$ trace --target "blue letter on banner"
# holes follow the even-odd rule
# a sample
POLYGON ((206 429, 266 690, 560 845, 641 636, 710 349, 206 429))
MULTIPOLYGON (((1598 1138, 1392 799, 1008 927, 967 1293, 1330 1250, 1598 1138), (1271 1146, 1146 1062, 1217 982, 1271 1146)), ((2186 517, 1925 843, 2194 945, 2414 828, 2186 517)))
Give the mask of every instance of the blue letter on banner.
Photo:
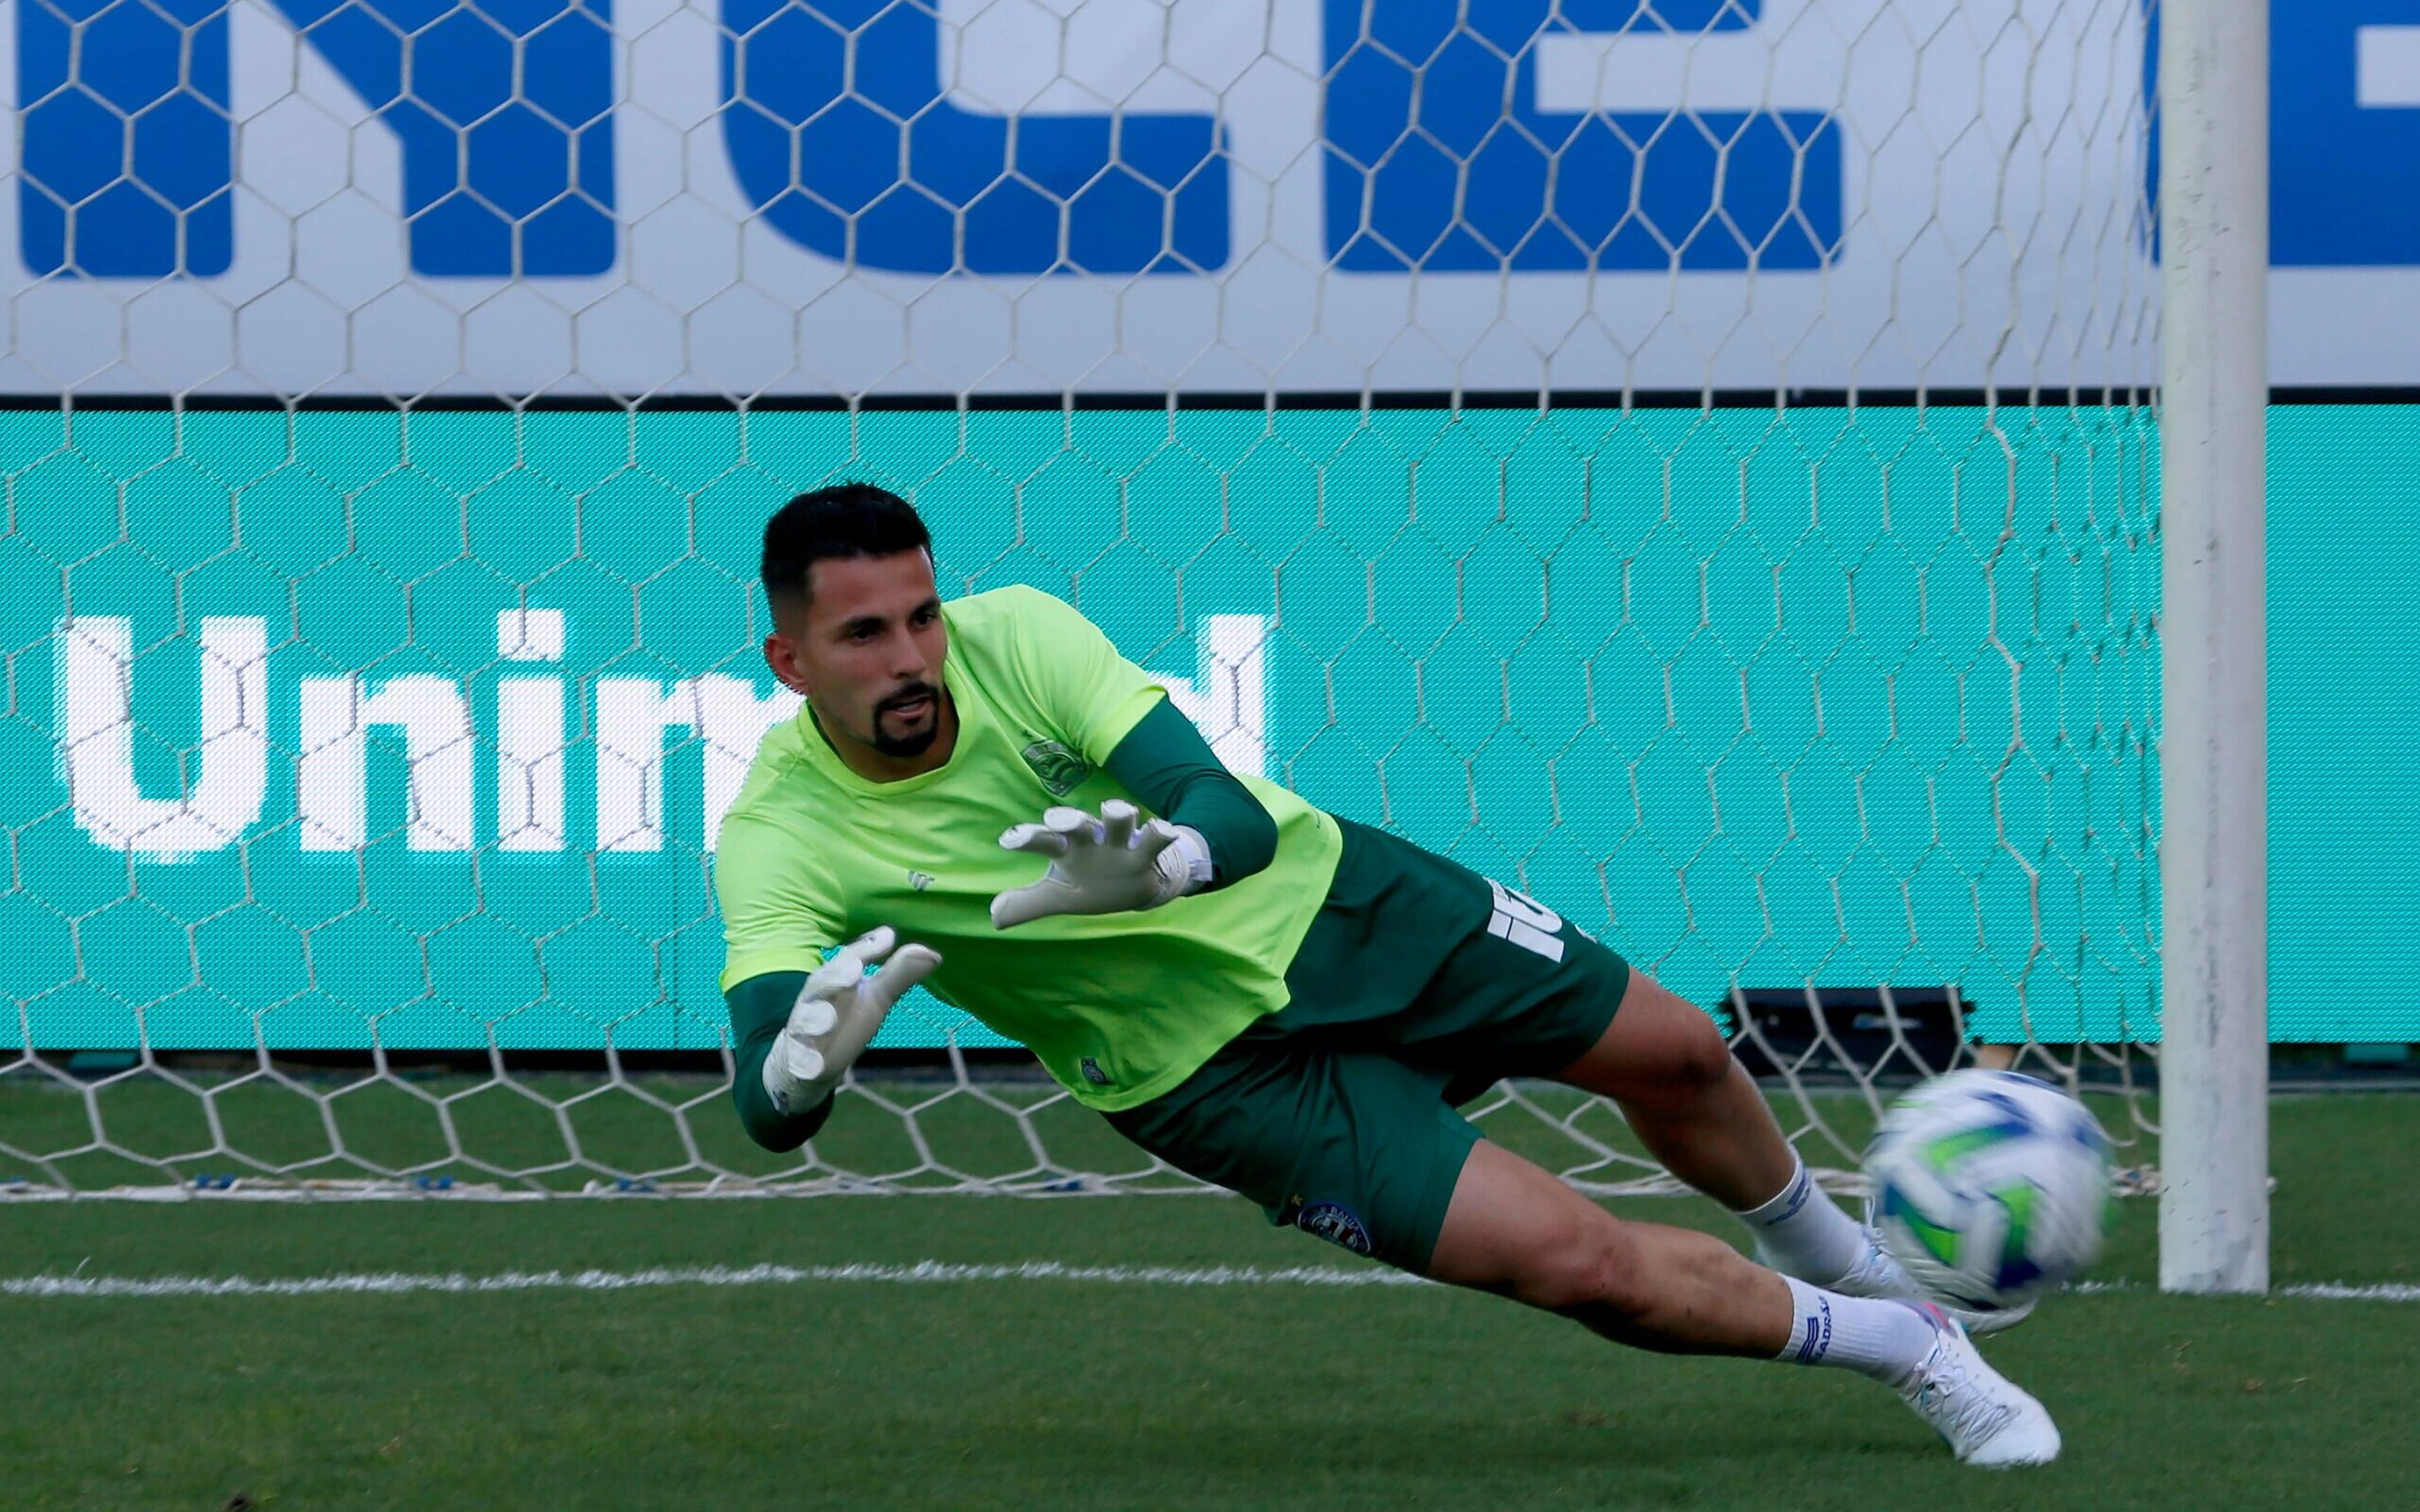
POLYGON ((2271 239, 2273 266, 2420 266, 2420 193, 2413 181, 2420 169, 2420 79, 2362 57, 2364 41, 2379 52, 2403 41, 2395 62, 2409 64, 2409 40, 2420 25, 2420 8, 2408 0, 2301 0, 2272 5, 2272 172, 2271 239), (2363 99, 2363 79, 2386 87, 2384 98, 2363 99), (2364 27, 2379 29, 2364 39, 2364 27))
POLYGON ((226 119, 228 69, 226 0, 57 0, 21 2, 15 8, 22 177, 19 191, 21 255, 35 276, 69 272, 101 277, 209 276, 225 271, 230 263, 232 131, 226 119), (190 75, 180 77, 180 58, 190 57, 190 75))
MULTIPOLYGON (((475 8, 454 0, 275 0, 278 8, 401 141, 411 268, 418 274, 494 277, 584 275, 608 270, 615 259, 610 0, 485 0, 475 8)), ((226 271, 233 256, 229 201, 234 160, 225 0, 52 0, 17 6, 20 101, 24 105, 21 249, 31 271, 104 277, 209 276, 226 271), (70 51, 76 25, 85 28, 82 47, 70 51)))
POLYGON ((1462 270, 1816 269, 1837 253, 1842 230, 1839 133, 1821 110, 1550 115, 1535 107, 1536 44, 1544 37, 1623 32, 1668 45, 1699 33, 1744 30, 1759 19, 1762 0, 1497 0, 1466 6, 1456 0, 1326 0, 1326 241, 1336 266, 1349 270, 1462 270))
POLYGON ((819 255, 867 269, 932 273, 1179 272, 1218 269, 1229 256, 1228 177, 1215 116, 1185 114, 1122 114, 1008 119, 961 110, 946 100, 939 77, 938 0, 724 0, 722 57, 725 138, 737 179, 776 230, 819 255))

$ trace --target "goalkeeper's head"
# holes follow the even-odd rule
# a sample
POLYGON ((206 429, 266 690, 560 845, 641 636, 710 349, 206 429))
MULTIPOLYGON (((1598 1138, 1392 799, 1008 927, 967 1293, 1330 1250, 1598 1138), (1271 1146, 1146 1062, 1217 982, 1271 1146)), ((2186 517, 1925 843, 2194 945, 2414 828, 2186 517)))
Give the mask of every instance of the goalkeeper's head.
POLYGON ((872 484, 845 483, 798 495, 774 513, 765 529, 761 571, 774 623, 763 650, 777 679, 809 699, 819 725, 844 759, 869 752, 888 776, 907 775, 895 766, 925 757, 954 722, 942 684, 947 647, 927 530, 908 501, 872 484))

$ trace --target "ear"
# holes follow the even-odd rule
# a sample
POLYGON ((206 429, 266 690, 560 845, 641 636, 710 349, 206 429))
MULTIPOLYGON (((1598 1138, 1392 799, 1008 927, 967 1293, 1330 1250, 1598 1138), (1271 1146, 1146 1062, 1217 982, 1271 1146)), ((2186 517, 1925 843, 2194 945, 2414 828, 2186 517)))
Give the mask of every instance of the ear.
POLYGON ((795 656, 795 647, 788 638, 778 631, 768 634, 763 647, 764 656, 777 682, 795 692, 812 697, 812 689, 795 656))

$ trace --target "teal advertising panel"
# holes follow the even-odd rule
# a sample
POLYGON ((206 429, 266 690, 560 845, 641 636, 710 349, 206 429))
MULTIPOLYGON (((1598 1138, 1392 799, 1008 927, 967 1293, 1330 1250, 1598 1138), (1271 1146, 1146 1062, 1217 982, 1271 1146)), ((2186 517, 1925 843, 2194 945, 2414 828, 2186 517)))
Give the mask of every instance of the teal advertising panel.
MULTIPOLYGON (((1527 888, 1694 1000, 1713 1005, 1731 987, 1957 983, 1986 1038, 2156 1039, 2157 454, 2148 410, 1869 408, 1801 409, 24 409, 0 414, 11 531, 0 540, 0 640, 8 673, 0 801, 14 885, 0 900, 0 1042, 46 1048, 430 1048, 707 1049, 721 1041, 712 832, 758 734, 791 710, 762 668, 754 556, 765 514, 793 491, 847 475, 911 493, 935 532, 945 595, 1026 581, 1075 601, 1209 728, 1224 756, 1527 888)), ((2420 676, 2392 627, 2409 619, 2420 406, 2281 408, 2273 427, 2273 1031, 2279 1040, 2420 1040, 2420 1007, 2369 997, 2348 964, 2376 956, 2387 921, 2420 918, 2420 889, 2374 838, 2420 807, 2411 769, 2420 676)), ((887 1026, 884 1043, 998 1042, 921 996, 887 1026)))

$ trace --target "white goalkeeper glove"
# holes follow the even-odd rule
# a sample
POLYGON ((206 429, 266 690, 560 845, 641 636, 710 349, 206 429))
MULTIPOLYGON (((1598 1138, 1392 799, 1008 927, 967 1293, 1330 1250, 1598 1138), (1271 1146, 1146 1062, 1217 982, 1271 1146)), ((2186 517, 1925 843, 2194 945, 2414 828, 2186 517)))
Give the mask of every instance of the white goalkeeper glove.
POLYGON ((762 1082, 775 1107, 787 1117, 807 1113, 837 1088, 847 1069, 870 1042, 894 1002, 939 964, 942 957, 927 946, 910 945, 894 950, 895 931, 878 927, 840 950, 809 976, 763 1066, 762 1082), (890 959, 878 973, 868 980, 865 967, 890 959))
POLYGON ((1054 914, 1094 915, 1152 908, 1199 889, 1212 880, 1213 865, 1206 842, 1197 831, 1156 818, 1139 825, 1140 811, 1129 802, 1114 799, 1105 802, 1098 818, 1074 807, 1053 807, 1039 824, 1016 825, 1000 838, 1002 848, 1048 857, 1048 869, 1038 882, 996 895, 989 909, 995 928, 1003 930, 1054 914))

